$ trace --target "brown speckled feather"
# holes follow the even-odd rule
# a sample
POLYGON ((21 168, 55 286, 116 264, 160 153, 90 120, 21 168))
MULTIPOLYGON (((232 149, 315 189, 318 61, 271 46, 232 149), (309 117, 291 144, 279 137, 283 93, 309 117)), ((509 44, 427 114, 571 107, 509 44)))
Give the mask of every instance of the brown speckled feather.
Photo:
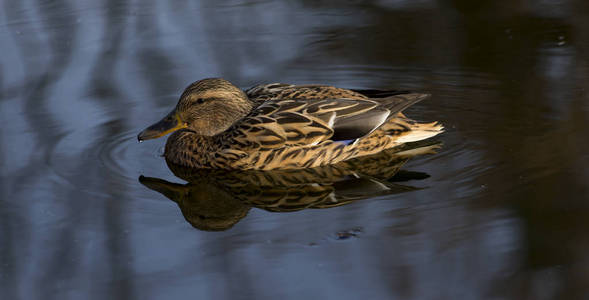
MULTIPOLYGON (((353 90, 324 85, 296 85, 280 83, 273 83, 269 84, 263 84, 255 86, 245 91, 248 97, 252 100, 257 102, 259 101, 289 99, 298 100, 315 99, 315 100, 344 98, 349 99, 370 99, 378 101, 379 99, 396 96, 401 97, 427 96, 424 94, 418 94, 405 91, 385 90, 368 89, 360 90, 353 90)), ((386 123, 376 131, 383 130, 385 134, 392 135, 401 136, 410 134, 414 130, 424 130, 431 133, 441 132, 443 127, 435 122, 424 124, 420 124, 413 120, 407 117, 401 112, 388 119, 386 123)))
POLYGON ((370 134, 384 123, 390 115, 394 115, 402 109, 424 98, 422 97, 383 98, 378 101, 366 99, 358 100, 346 99, 304 100, 268 100, 224 133, 216 137, 206 138, 202 137, 198 141, 200 147, 183 146, 189 148, 206 149, 205 145, 218 145, 217 149, 211 149, 201 154, 196 160, 190 159, 190 155, 183 155, 182 159, 198 166, 207 166, 218 168, 257 169, 296 168, 313 167, 330 164, 358 156, 376 153, 391 146, 395 141, 383 132, 372 134, 370 138, 362 138, 370 134), (342 138, 338 140, 332 139, 336 135, 342 138), (357 143, 348 142, 357 139, 357 143))
POLYGON ((294 85, 279 83, 268 84, 258 85, 245 91, 247 96, 254 101, 276 100, 283 99, 301 100, 310 99, 320 100, 327 99, 336 99, 340 98, 353 99, 369 99, 365 95, 348 89, 344 89, 331 86, 321 85, 294 85))
POLYGON ((381 125, 391 112, 377 102, 367 100, 335 99, 325 100, 272 100, 266 101, 245 118, 239 122, 226 134, 229 143, 243 145, 242 149, 255 148, 269 149, 274 148, 313 145, 332 139, 335 134, 350 139, 356 139, 368 134, 381 125), (352 121, 358 118, 364 119, 364 123, 353 126, 347 126, 352 121))
MULTIPOLYGON (((369 98, 361 92, 322 85, 294 85, 275 83, 264 85, 259 85, 245 91, 246 102, 240 107, 254 106, 248 115, 238 120, 225 130, 216 135, 200 135, 190 128, 177 131, 170 136, 166 145, 165 156, 169 162, 197 168, 230 169, 256 169, 260 170, 309 168, 333 164, 357 157, 369 155, 409 142, 425 139, 437 135, 444 128, 436 123, 420 124, 404 116, 400 111, 430 95, 424 94, 368 90, 363 92, 376 98, 369 98)), ((219 106, 223 102, 215 101, 219 106)), ((193 100, 200 97, 192 96, 193 100)))

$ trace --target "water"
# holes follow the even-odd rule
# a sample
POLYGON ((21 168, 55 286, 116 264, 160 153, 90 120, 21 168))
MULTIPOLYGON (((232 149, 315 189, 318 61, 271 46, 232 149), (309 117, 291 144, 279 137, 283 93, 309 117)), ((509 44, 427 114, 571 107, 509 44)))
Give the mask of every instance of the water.
POLYGON ((0 293, 3 299, 171 299, 191 297, 202 299, 420 299, 443 298, 586 299, 589 292, 589 189, 589 91, 589 8, 584 1, 449 1, 295 2, 237 1, 224 2, 90 1, 2 1, 0 13, 0 248, 0 293), (442 122, 448 130, 434 141, 443 143, 437 154, 414 157, 402 166, 403 174, 415 174, 392 184, 409 187, 401 193, 373 194, 374 185, 356 186, 364 198, 332 207, 322 202, 284 212, 281 205, 236 202, 220 209, 221 216, 236 208, 240 219, 225 231, 202 231, 190 225, 180 205, 145 185, 145 177, 183 185, 191 184, 173 174, 161 157, 164 139, 139 144, 135 137, 140 130, 168 113, 187 84, 200 78, 221 76, 244 88, 260 82, 322 83, 355 88, 392 88, 433 93, 433 97, 409 109, 406 113, 417 120, 442 122))

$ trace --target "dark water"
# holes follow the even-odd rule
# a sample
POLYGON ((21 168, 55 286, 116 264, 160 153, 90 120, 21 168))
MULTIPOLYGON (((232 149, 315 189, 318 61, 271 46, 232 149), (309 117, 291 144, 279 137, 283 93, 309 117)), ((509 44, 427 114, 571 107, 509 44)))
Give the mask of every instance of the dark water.
MULTIPOLYGON (((0 293, 2 299, 370 299, 588 299, 589 292, 589 6, 586 1, 348 1, 228 1, 1 1, 0 12, 0 293), (415 120, 441 121, 448 130, 434 141, 443 143, 437 154, 412 157, 390 183, 406 187, 401 193, 381 193, 337 206, 326 202, 288 203, 291 213, 272 203, 250 203, 223 193, 229 204, 216 206, 209 201, 191 210, 196 216, 206 208, 237 219, 228 230, 210 232, 193 228, 182 205, 149 188, 149 180, 192 193, 193 199, 218 198, 216 192, 174 176, 161 157, 164 139, 137 144, 135 134, 170 111, 184 87, 195 80, 219 75, 245 88, 259 82, 322 83, 355 88, 393 88, 433 93, 433 97, 406 111, 415 120)), ((373 193, 373 185, 357 186, 357 192, 373 193)))

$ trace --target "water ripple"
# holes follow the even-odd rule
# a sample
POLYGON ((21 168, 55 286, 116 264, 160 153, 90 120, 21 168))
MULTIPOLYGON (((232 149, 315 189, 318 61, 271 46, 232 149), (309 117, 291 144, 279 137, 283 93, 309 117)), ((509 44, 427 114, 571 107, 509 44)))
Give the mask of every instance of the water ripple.
POLYGON ((167 172, 164 161, 161 157, 163 153, 163 140, 140 144, 136 139, 137 129, 125 130, 112 135, 104 133, 105 123, 92 128, 70 132, 60 139, 48 162, 53 171, 72 184, 79 185, 81 179, 90 179, 94 176, 108 176, 112 182, 129 183, 135 183, 137 176, 143 172, 150 172, 150 174, 161 174, 167 172), (93 143, 84 145, 78 143, 81 137, 95 136, 94 132, 101 132, 93 143))

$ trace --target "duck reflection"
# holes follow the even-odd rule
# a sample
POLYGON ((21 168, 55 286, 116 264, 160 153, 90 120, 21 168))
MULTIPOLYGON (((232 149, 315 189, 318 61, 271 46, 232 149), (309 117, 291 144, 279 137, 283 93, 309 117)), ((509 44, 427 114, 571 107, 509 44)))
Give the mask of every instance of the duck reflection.
POLYGON ((192 169, 168 163, 170 170, 178 177, 189 182, 185 184, 174 183, 158 178, 140 176, 138 181, 147 187, 162 194, 178 204, 186 220, 195 228, 208 231, 220 231, 229 229, 247 215, 252 206, 272 212, 290 212, 310 208, 321 209, 344 205, 355 201, 382 195, 388 195, 412 191, 420 188, 399 184, 398 182, 429 177, 426 173, 404 171, 400 169, 411 157, 427 154, 434 154, 441 144, 437 143, 418 143, 407 144, 375 155, 362 157, 332 165, 308 169, 260 171, 253 170, 237 171, 202 169, 192 169))

